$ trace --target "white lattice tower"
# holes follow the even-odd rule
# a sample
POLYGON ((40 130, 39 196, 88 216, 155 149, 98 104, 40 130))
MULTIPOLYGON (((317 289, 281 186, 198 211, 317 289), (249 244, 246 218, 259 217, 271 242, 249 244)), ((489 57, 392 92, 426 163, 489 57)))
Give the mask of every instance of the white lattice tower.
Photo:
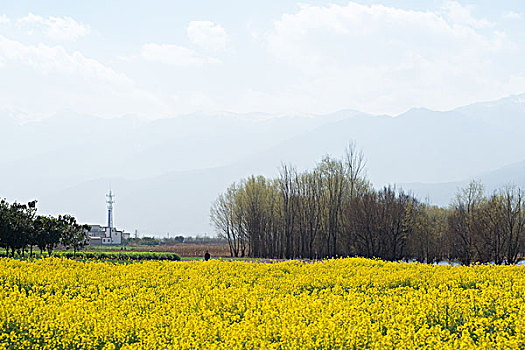
POLYGON ((107 225, 110 230, 112 230, 113 226, 113 209, 114 199, 113 201, 114 196, 111 190, 110 190, 108 194, 106 196, 107 200, 106 200, 108 212, 108 223, 107 225))

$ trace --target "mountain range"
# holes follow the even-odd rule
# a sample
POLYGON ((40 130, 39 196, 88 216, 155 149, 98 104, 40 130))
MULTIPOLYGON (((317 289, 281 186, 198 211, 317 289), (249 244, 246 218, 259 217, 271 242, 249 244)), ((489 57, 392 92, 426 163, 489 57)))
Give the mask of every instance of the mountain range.
POLYGON ((150 121, 131 116, 106 119, 65 111, 39 121, 26 121, 15 112, 0 109, 0 196, 19 201, 38 199, 40 211, 46 214, 71 213, 82 222, 103 224, 105 217, 105 194, 110 186, 116 195, 115 222, 118 227, 148 235, 182 234, 186 235, 213 234, 208 217, 210 203, 231 183, 252 174, 276 176, 281 162, 293 164, 300 169, 312 168, 325 154, 340 157, 349 141, 354 141, 367 157, 367 176, 376 187, 393 184, 413 192, 420 198, 439 205, 447 205, 458 189, 473 179, 480 179, 489 191, 510 183, 525 187, 525 95, 517 95, 494 101, 477 103, 448 111, 436 111, 420 108, 412 109, 398 116, 374 115, 348 110, 325 115, 274 116, 265 114, 201 113, 150 121))

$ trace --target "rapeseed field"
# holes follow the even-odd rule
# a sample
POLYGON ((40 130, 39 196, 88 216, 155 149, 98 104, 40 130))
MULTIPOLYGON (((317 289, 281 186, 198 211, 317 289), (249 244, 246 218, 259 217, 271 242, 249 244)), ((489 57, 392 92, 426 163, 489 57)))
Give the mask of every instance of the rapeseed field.
POLYGON ((356 258, 328 260, 314 263, 290 262, 275 263, 225 262, 166 262, 119 263, 51 258, 26 261, 0 258, 0 349, 383 349, 525 349, 525 268, 518 266, 501 266, 479 265, 468 267, 437 266, 386 262, 356 258))

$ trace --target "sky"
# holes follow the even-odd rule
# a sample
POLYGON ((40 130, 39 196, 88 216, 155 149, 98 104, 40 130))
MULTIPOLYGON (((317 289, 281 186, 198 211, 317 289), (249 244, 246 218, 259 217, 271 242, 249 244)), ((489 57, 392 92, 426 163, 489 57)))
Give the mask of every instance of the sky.
POLYGON ((50 1, 0 1, 0 111, 6 111, 23 119, 40 119, 66 110, 108 118, 133 115, 147 120, 201 112, 260 112, 274 114, 323 114, 345 109, 353 109, 369 113, 396 115, 414 107, 446 110, 479 101, 496 99, 525 92, 525 2, 518 0, 451 1, 447 0, 335 1, 316 0, 299 2, 287 0, 263 1, 232 0, 214 1, 50 1))

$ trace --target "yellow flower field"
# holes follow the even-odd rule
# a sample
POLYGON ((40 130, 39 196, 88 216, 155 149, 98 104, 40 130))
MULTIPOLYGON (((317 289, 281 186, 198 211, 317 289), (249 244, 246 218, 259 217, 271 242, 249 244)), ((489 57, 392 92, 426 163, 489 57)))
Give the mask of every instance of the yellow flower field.
POLYGON ((83 262, 54 258, 29 261, 0 259, 0 349, 320 349, 409 349, 420 348, 451 349, 525 349, 525 268, 518 266, 494 266, 480 265, 469 267, 432 266, 419 264, 390 263, 363 259, 339 259, 313 263, 288 262, 271 264, 243 262, 152 262, 121 264, 106 262, 83 262))

